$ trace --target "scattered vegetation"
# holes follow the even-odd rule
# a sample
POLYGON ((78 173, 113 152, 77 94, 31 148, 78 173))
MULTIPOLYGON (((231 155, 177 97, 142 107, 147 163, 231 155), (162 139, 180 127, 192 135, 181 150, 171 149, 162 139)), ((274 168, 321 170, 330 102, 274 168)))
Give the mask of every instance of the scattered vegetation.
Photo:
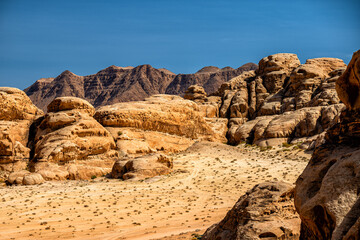
POLYGON ((260 147, 260 151, 262 152, 263 151, 269 150, 273 148, 272 146, 269 146, 265 147, 260 147))
POLYGON ((283 142, 282 147, 287 148, 288 148, 294 145, 289 143, 288 143, 284 143, 283 142))
POLYGON ((192 240, 201 240, 202 239, 202 235, 200 235, 195 233, 193 234, 192 235, 192 240))

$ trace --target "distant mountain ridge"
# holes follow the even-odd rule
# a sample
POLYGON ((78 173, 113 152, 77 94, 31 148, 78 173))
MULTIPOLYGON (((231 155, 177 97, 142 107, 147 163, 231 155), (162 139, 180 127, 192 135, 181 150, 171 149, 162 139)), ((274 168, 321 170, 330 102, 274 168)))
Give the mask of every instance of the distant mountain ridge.
POLYGON ((188 87, 194 84, 201 86, 209 93, 213 93, 219 88, 221 84, 239 75, 243 72, 257 69, 257 65, 253 63, 248 63, 236 69, 228 67, 221 69, 213 66, 205 67, 194 74, 175 74, 165 68, 157 69, 149 65, 140 65, 136 67, 119 67, 114 65, 102 70, 95 74, 86 76, 79 76, 67 70, 55 78, 43 78, 38 80, 29 87, 24 90, 36 106, 46 111, 46 107, 54 98, 64 96, 70 96, 79 97, 87 100, 96 107, 121 102, 143 100, 151 95, 163 93, 177 95, 183 95, 188 87))

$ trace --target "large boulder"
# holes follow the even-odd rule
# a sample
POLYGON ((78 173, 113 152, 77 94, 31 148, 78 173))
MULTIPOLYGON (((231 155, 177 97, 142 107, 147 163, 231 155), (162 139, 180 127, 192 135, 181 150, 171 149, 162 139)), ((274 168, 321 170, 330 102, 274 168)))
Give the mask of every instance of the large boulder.
POLYGON ((324 143, 315 150, 309 163, 296 182, 295 195, 295 206, 301 218, 301 239, 359 239, 360 233, 360 195, 359 195, 360 183, 360 113, 356 106, 356 102, 348 100, 353 98, 349 95, 358 96, 360 93, 359 88, 350 88, 351 82, 355 79, 359 79, 360 75, 359 71, 352 71, 359 60, 359 52, 356 52, 353 57, 344 75, 339 78, 338 89, 339 94, 349 108, 342 112, 340 118, 340 122, 331 127, 326 133, 324 137, 324 143))
POLYGON ((35 120, 43 115, 43 112, 36 107, 26 95, 23 91, 15 88, 4 87, 0 87, 0 179, 6 179, 11 172, 15 171, 19 171, 26 168, 28 162, 30 157, 30 148, 27 147, 30 133, 30 126, 35 120))
POLYGON ((133 159, 125 160, 119 160, 114 163, 111 174, 112 178, 120 178, 124 180, 132 179, 133 180, 139 180, 156 176, 160 175, 164 175, 169 173, 173 167, 173 160, 165 155, 161 154, 151 154, 149 155, 141 156, 133 159))
POLYGON ((205 101, 206 97, 207 97, 207 93, 205 91, 203 87, 196 85, 191 85, 186 91, 184 95, 184 99, 185 99, 202 102, 205 101))
POLYGON ((239 199, 235 205, 227 214, 223 220, 207 229, 201 239, 208 240, 221 240, 266 239, 298 239, 300 231, 300 220, 295 211, 293 204, 293 188, 291 184, 280 182, 266 182, 255 186, 239 199))
POLYGON ((54 100, 48 107, 48 112, 38 126, 36 131, 34 149, 34 155, 31 164, 31 170, 39 173, 47 180, 68 178, 69 179, 89 179, 94 175, 96 176, 103 175, 111 171, 112 164, 118 156, 118 152, 115 150, 116 146, 113 138, 107 130, 92 117, 96 110, 86 101, 78 98, 70 97, 62 97, 54 100))
POLYGON ((95 113, 95 108, 87 101, 79 98, 69 97, 59 97, 55 99, 47 106, 48 113, 49 112, 58 112, 63 111, 76 109, 79 112, 87 113, 88 115, 93 116, 95 113))

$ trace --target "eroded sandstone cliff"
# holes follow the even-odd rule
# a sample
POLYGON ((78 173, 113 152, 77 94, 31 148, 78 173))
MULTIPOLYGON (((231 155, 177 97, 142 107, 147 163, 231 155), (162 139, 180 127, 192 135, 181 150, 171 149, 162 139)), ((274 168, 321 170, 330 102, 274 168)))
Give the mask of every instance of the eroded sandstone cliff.
POLYGON ((0 179, 5 179, 12 172, 22 170, 26 168, 30 157, 30 149, 28 145, 31 124, 38 118, 42 116, 43 112, 36 107, 26 95, 23 91, 14 88, 2 87, 0 89, 0 179))
POLYGON ((282 53, 269 56, 262 59, 256 72, 248 71, 223 84, 214 95, 220 96, 222 100, 219 112, 220 117, 229 118, 229 123, 227 136, 230 144, 236 144, 244 142, 261 146, 273 146, 285 143, 302 143, 305 148, 315 146, 315 141, 320 134, 338 121, 338 117, 344 108, 335 91, 335 82, 343 72, 346 66, 342 60, 334 58, 324 58, 310 59, 301 65, 299 60, 295 54, 282 53))
POLYGON ((337 80, 336 86, 340 99, 348 108, 341 113, 340 121, 328 130, 325 135, 325 143, 315 149, 314 153, 308 165, 296 182, 295 195, 295 206, 301 218, 301 234, 300 239, 359 239, 360 235, 360 199, 359 195, 360 183, 360 108, 358 100, 360 92, 359 87, 360 71, 359 73, 360 51, 354 53, 352 60, 343 75, 337 80))

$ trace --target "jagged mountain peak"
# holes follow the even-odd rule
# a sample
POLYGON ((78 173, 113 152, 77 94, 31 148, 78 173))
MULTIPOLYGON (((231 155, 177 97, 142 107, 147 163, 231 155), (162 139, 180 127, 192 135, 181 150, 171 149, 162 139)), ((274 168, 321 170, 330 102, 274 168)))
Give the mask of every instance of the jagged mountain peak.
POLYGON ((71 96, 84 98, 96 107, 126 101, 143 100, 151 95, 164 93, 178 95, 183 95, 187 88, 191 85, 198 85, 203 86, 208 93, 214 92, 223 83, 240 74, 241 72, 255 69, 258 65, 252 64, 236 69, 227 67, 222 70, 216 67, 210 66, 202 68, 199 72, 208 74, 179 74, 177 75, 165 68, 155 68, 149 64, 144 64, 134 67, 121 67, 112 65, 94 74, 86 76, 79 76, 67 70, 63 72, 53 80, 45 80, 37 82, 25 90, 25 91, 30 98, 37 106, 46 111, 46 105, 56 97, 65 96, 71 96))

